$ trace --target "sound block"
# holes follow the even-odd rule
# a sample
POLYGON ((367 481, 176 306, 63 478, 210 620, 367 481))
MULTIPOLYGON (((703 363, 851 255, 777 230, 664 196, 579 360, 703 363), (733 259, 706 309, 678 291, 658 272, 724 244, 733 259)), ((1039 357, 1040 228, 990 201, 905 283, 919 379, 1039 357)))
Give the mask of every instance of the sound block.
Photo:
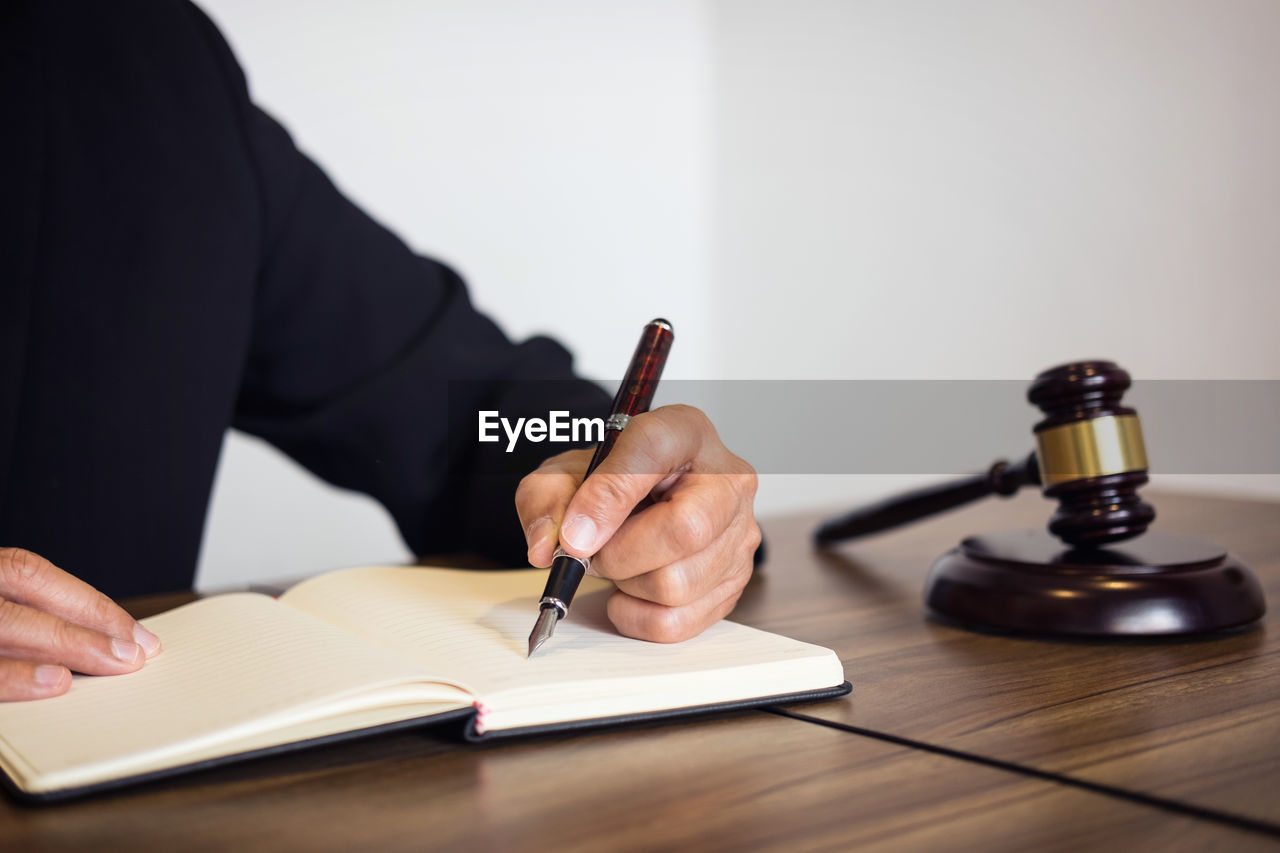
POLYGON ((1252 572, 1224 549, 1204 539, 1151 531, 1113 547, 1071 548, 1040 528, 972 536, 935 561, 925 587, 926 606, 939 615, 967 626, 1032 633, 1100 637, 1143 636, 1201 633, 1244 625, 1259 619, 1266 610, 1261 587, 1252 572))

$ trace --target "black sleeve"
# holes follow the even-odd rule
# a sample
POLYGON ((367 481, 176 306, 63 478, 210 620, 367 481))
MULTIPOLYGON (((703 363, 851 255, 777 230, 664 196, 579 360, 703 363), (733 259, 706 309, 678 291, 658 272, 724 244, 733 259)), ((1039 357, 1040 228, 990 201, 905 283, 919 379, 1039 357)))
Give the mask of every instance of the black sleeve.
POLYGON ((519 479, 546 457, 569 447, 523 442, 509 455, 502 445, 477 442, 477 410, 490 408, 510 417, 545 415, 554 408, 597 417, 606 413, 609 399, 602 389, 573 375, 570 355, 558 344, 542 336, 514 345, 490 320, 473 309, 461 278, 444 264, 415 255, 404 243, 345 198, 315 164, 297 150, 284 128, 250 102, 243 75, 213 23, 192 6, 241 109, 244 144, 260 185, 262 244, 253 329, 232 425, 267 440, 330 483, 372 495, 391 512, 408 546, 417 554, 469 550, 515 566, 524 562, 524 538, 514 509, 513 494, 519 479))

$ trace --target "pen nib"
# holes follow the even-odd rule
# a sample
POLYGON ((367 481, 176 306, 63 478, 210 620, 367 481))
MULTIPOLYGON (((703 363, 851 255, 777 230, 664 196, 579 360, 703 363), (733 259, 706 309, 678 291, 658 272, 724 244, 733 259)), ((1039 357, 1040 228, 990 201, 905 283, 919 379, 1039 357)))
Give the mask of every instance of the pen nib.
POLYGON ((534 628, 529 637, 527 657, 532 657, 533 653, 553 635, 559 616, 558 611, 553 607, 545 607, 541 610, 534 628))

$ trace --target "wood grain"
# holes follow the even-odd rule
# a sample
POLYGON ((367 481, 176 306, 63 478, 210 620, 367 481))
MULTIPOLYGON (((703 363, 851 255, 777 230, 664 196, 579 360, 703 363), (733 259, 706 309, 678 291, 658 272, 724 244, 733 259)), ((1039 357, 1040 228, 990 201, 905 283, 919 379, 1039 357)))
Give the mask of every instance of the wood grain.
POLYGON ((229 767, 86 801, 32 809, 0 803, 0 835, 6 846, 28 850, 100 849, 295 850, 401 849, 575 851, 644 850, 1063 850, 1124 848, 1274 850, 1273 838, 1047 782, 830 730, 816 725, 758 712, 716 719, 480 747, 443 741, 431 733, 402 733, 229 767))
POLYGON ((1275 608, 1280 607, 1280 504, 1156 494, 1159 529, 1207 536, 1225 545, 1258 573, 1272 609, 1257 628, 1216 637, 1125 641, 1073 641, 976 633, 927 618, 920 603, 924 580, 932 561, 966 534, 1043 524, 1053 506, 1032 493, 1007 501, 993 500, 935 520, 844 546, 831 555, 812 551, 806 538, 821 518, 814 514, 764 524, 771 550, 769 562, 732 618, 837 649, 855 690, 846 701, 793 709, 805 715, 1266 822, 1280 828, 1280 638, 1275 608))

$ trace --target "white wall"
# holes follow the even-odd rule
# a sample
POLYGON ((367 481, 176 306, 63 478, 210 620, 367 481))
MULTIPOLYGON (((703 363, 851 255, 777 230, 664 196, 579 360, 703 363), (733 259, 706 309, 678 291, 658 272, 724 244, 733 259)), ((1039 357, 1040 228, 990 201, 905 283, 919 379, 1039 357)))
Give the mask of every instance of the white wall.
POLYGON ((1156 0, 853 2, 846 0, 728 0, 715 6, 717 295, 735 324, 749 328, 782 315, 803 324, 809 344, 780 363, 745 337, 727 337, 717 352, 717 369, 751 376, 962 378, 1021 378, 1057 362, 1103 353, 1146 378, 1278 378, 1280 370, 1274 320, 1280 315, 1280 120, 1280 5, 1270 0, 1187 2, 1156 0))
MULTIPOLYGON (((732 378, 1023 378, 1062 360, 1107 356, 1148 378, 1280 378, 1280 349, 1272 330, 1280 309, 1280 115, 1274 105, 1280 70, 1280 5, 1269 0, 1008 2, 809 0, 673 0, 649 3, 274 0, 207 0, 203 3, 236 48, 257 97, 350 194, 419 249, 455 263, 511 335, 550 331, 574 348, 586 373, 607 378, 621 369, 637 326, 658 313, 673 318, 680 333, 669 376, 732 378), (583 295, 607 290, 607 309, 583 295)), ((329 491, 247 439, 230 438, 213 502, 199 582, 204 587, 404 556, 386 517, 367 501, 329 491)), ((910 477, 765 477, 759 502, 762 512, 851 500, 898 486, 910 477)), ((1191 478, 1194 486, 1280 493, 1280 477, 1191 478)))
MULTIPOLYGON (((714 366, 718 375, 751 378, 1026 378, 1059 362, 1105 356, 1144 378, 1280 378, 1280 157, 1280 101, 1280 5, 1270 0, 1110 0, 963 2, 724 0, 714 3, 716 304, 728 329, 777 329, 786 349, 758 347, 755 335, 721 335, 714 366)), ((761 489, 765 509, 818 504, 889 489, 895 478, 777 477, 761 489)), ((1280 493, 1280 477, 1159 477, 1158 484, 1280 493)))

